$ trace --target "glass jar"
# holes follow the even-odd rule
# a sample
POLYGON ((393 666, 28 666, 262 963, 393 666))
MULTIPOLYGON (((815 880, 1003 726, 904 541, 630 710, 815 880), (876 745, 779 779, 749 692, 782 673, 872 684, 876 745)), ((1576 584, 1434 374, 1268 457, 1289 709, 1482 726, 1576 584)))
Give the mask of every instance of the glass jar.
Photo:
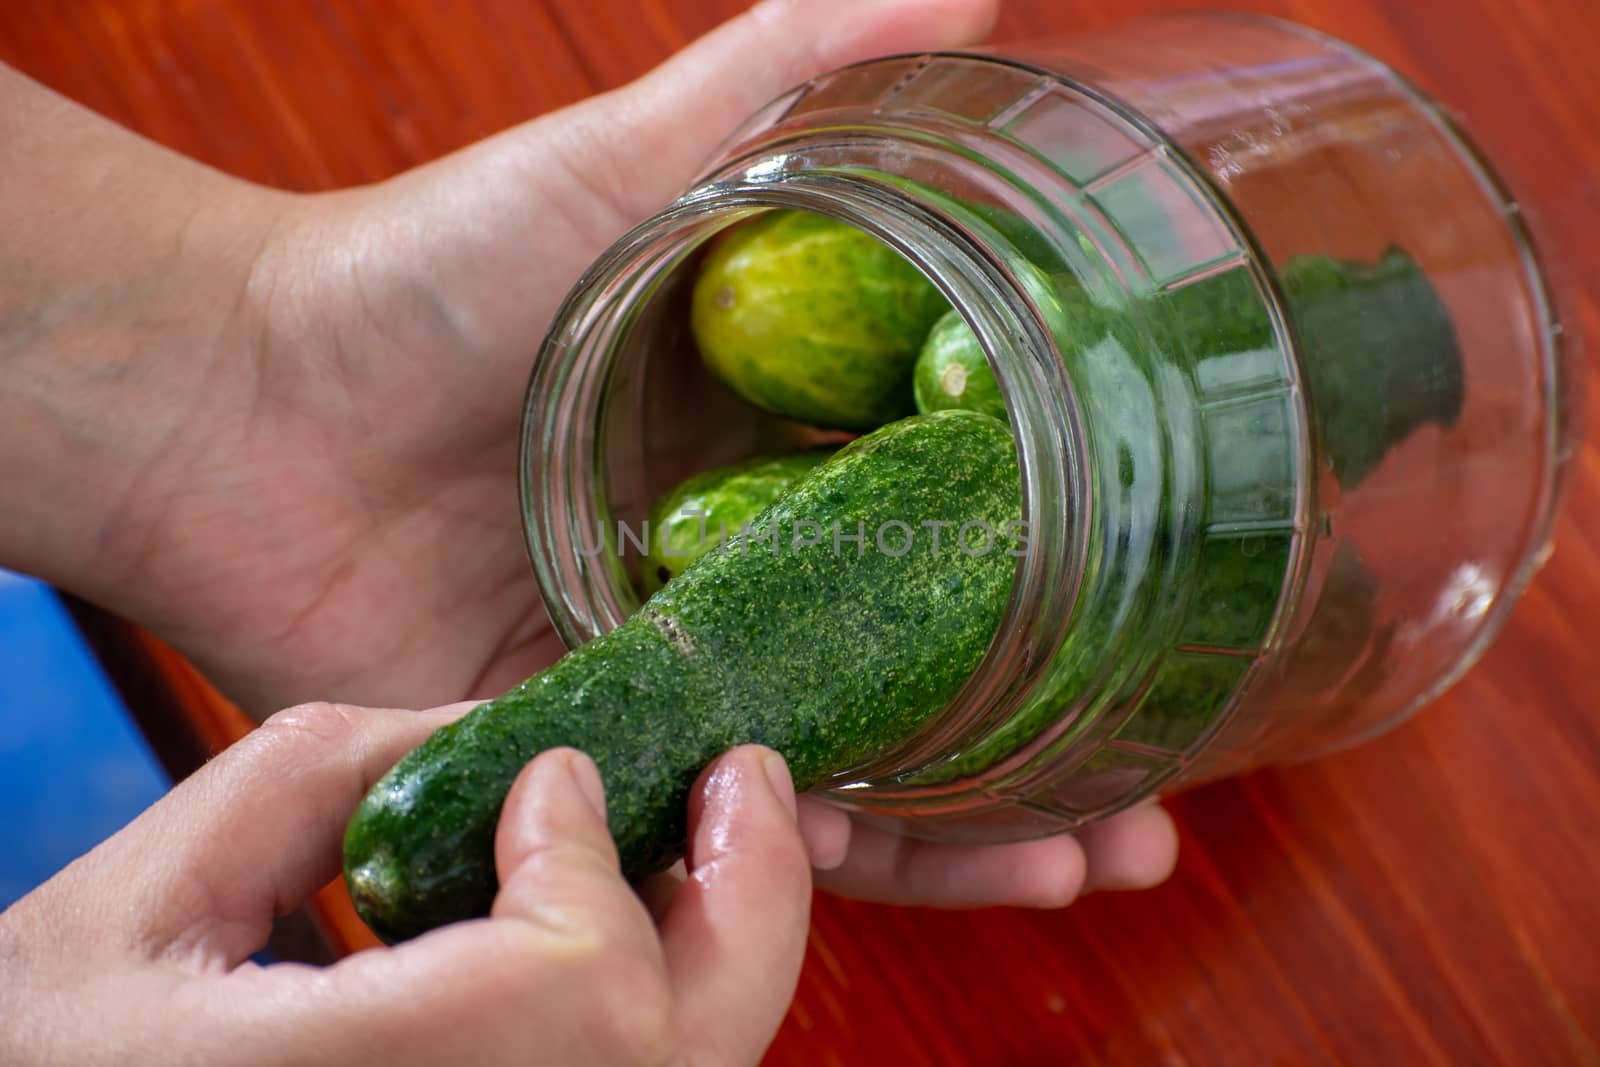
POLYGON ((837 71, 787 93, 746 122, 690 191, 602 255, 561 307, 532 376, 524 421, 522 501, 532 559, 556 629, 573 646, 617 625, 639 605, 622 528, 637 529, 654 498, 693 471, 816 440, 814 431, 756 412, 710 378, 695 358, 685 305, 698 249, 717 232, 759 210, 802 209, 849 222, 897 249, 939 287, 976 333, 1000 384, 1021 457, 1027 538, 1004 621, 968 686, 913 738, 823 785, 832 799, 920 837, 998 841, 1067 830, 1153 793, 1261 765, 1306 758, 1386 730, 1444 689, 1480 654, 1543 558, 1575 433, 1573 362, 1517 206, 1448 117, 1389 69, 1346 45, 1294 25, 1252 16, 1165 17, 1047 47, 889 57, 837 71), (1046 304, 1059 294, 1074 324, 1069 340, 1046 304))

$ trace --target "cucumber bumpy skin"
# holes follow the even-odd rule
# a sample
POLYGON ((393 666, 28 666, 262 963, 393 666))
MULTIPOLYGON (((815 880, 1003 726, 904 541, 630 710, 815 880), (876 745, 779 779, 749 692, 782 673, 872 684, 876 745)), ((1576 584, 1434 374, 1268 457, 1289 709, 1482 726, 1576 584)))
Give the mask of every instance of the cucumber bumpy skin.
MULTIPOLYGON (((900 420, 847 446, 756 519, 750 533, 729 540, 678 576, 623 625, 567 655, 549 669, 436 733, 374 786, 352 817, 345 838, 345 875, 358 911, 377 934, 391 942, 489 911, 497 886, 492 843, 503 799, 523 765, 545 749, 573 745, 595 758, 607 788, 609 825, 630 878, 662 868, 682 853, 689 793, 701 769, 731 746, 761 742, 785 755, 798 790, 861 763, 911 734, 950 700, 978 664, 999 624, 1015 574, 1021 481, 1010 431, 979 413, 952 411, 900 420), (971 556, 956 541, 963 523, 980 523, 996 535, 988 552, 971 556), (822 543, 795 548, 819 529, 822 543), (842 540, 864 531, 864 544, 842 540)), ((975 527, 964 543, 978 551, 975 527)))

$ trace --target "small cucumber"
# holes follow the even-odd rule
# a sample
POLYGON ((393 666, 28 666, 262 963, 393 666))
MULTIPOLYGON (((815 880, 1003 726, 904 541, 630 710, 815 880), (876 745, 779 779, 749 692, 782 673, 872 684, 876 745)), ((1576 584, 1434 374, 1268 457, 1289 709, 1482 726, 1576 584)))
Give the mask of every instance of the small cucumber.
POLYGON ((688 794, 700 769, 733 745, 762 742, 784 754, 799 790, 860 764, 912 733, 947 703, 976 667, 998 626, 1014 579, 1021 508, 1018 465, 1009 428, 982 414, 952 411, 902 420, 847 445, 758 517, 749 533, 732 538, 685 570, 621 626, 569 654, 541 674, 438 731, 376 784, 352 816, 344 842, 345 878, 358 911, 378 935, 395 941, 445 923, 487 913, 497 888, 492 842, 503 799, 522 766, 545 749, 570 744, 595 758, 607 788, 609 822, 626 872, 635 877, 662 868, 682 853, 688 794), (993 539, 982 545, 963 525, 985 527, 993 539))
POLYGON ((991 368, 975 334, 958 312, 952 309, 936 323, 923 346, 914 371, 914 394, 918 410, 923 413, 949 409, 963 409, 981 412, 1002 420, 1007 418, 1005 404, 991 368))
POLYGON ((844 223, 806 212, 773 211, 740 225, 715 244, 702 266, 691 297, 691 329, 706 365, 740 396, 770 413, 820 426, 856 430, 871 429, 912 412, 910 373, 923 338, 948 305, 936 288, 909 262, 875 238, 844 223))
POLYGON ((641 578, 645 594, 652 594, 702 556, 744 527, 832 453, 830 449, 815 449, 782 456, 758 458, 694 475, 663 495, 652 508, 648 518, 649 547, 643 559, 641 578))
MULTIPOLYGON (((1004 421, 1008 418, 1003 398, 993 372, 973 330, 954 308, 934 325, 922 347, 914 369, 914 396, 919 412, 955 409, 978 411, 1004 421)), ((1058 338, 1068 337, 1070 304, 1082 298, 1076 282, 1069 277, 1054 279, 1027 261, 1019 260, 1012 262, 1017 276, 1051 333, 1058 338)))

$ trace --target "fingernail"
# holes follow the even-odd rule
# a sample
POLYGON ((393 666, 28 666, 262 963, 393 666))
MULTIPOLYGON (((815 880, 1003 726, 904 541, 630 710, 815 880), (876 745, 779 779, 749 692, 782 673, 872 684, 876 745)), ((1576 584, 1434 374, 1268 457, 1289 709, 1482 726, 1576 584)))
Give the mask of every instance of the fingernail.
POLYGON ((597 767, 593 760, 583 752, 573 752, 566 761, 569 774, 589 804, 603 821, 607 816, 605 795, 603 782, 597 767))
POLYGON ((768 751, 762 757, 762 765, 769 783, 792 817, 797 816, 797 803, 791 774, 784 759, 776 752, 768 751))

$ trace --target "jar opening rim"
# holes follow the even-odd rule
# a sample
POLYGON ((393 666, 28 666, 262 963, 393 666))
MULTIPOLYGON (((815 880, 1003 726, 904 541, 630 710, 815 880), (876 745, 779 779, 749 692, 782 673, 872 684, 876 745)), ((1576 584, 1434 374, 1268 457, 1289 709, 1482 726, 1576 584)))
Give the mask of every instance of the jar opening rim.
POLYGON ((999 256, 932 202, 913 191, 862 174, 794 173, 753 181, 747 169, 739 179, 708 182, 623 237, 596 261, 556 314, 538 357, 525 400, 519 475, 525 542, 553 624, 570 648, 618 624, 627 616, 626 578, 616 566, 596 566, 581 553, 610 519, 599 481, 593 434, 609 379, 638 313, 663 280, 717 233, 754 213, 775 209, 804 210, 841 220, 877 238, 911 262, 941 290, 972 328, 995 373, 1018 447, 1025 540, 1002 621, 977 669, 957 696, 903 744, 835 777, 840 789, 876 778, 904 777, 945 753, 960 739, 995 726, 1021 706, 1051 660, 1039 651, 1061 647, 1082 580, 1089 550, 1087 514, 1093 489, 1084 458, 1086 429, 1075 392, 1023 283, 999 256))

